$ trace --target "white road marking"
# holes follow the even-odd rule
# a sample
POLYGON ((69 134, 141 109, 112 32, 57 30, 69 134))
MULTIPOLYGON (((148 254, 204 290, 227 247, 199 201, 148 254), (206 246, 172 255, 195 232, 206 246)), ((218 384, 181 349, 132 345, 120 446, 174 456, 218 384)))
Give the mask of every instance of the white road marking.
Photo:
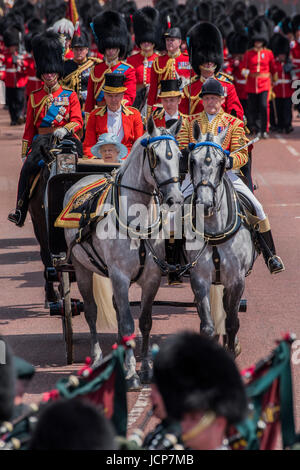
POLYGON ((285 145, 287 142, 285 139, 280 136, 281 135, 276 134, 275 136, 281 143, 285 145))
POLYGON ((149 404, 150 392, 151 388, 148 386, 144 387, 143 387, 138 396, 137 400, 135 404, 131 410, 128 415, 128 427, 132 426, 139 418, 141 416, 145 409, 149 404))
POLYGON ((297 156, 295 157, 299 157, 300 155, 298 151, 293 147, 289 145, 286 146, 286 147, 292 155, 297 156))

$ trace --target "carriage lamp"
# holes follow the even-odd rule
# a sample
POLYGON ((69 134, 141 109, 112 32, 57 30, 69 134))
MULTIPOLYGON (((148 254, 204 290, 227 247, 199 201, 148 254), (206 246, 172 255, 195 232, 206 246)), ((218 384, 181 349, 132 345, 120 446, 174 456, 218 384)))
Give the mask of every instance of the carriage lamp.
POLYGON ((72 173, 76 172, 77 154, 71 153, 61 153, 57 155, 57 174, 63 174, 72 173))

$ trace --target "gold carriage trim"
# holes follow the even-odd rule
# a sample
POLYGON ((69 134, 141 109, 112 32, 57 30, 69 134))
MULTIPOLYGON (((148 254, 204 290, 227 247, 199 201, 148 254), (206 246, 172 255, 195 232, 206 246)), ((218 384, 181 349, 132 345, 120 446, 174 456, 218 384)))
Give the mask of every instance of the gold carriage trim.
POLYGON ((62 211, 54 223, 54 227, 67 228, 79 228, 79 223, 82 216, 83 206, 86 202, 94 197, 95 192, 101 191, 98 197, 95 210, 89 214, 90 219, 91 219, 101 214, 102 207, 105 202, 110 189, 111 185, 106 178, 101 178, 95 182, 84 187, 79 190, 71 199, 67 205, 62 211))

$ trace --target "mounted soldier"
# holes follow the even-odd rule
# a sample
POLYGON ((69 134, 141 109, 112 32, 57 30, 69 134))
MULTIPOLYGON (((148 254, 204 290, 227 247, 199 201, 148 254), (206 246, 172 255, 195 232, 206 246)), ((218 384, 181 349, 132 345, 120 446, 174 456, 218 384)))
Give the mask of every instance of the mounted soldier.
POLYGON ((190 85, 186 85, 183 90, 183 98, 179 108, 182 113, 192 115, 203 111, 203 106, 200 94, 203 83, 209 78, 213 77, 221 83, 225 93, 225 99, 223 105, 224 111, 237 117, 243 121, 244 112, 234 86, 230 77, 220 72, 221 70, 224 58, 223 53, 223 41, 221 33, 215 25, 209 22, 202 22, 197 24, 188 32, 187 37, 188 50, 191 64, 196 75, 192 79, 190 85))
MULTIPOLYGON (((285 269, 281 258, 277 256, 273 239, 269 220, 260 203, 239 176, 240 168, 247 163, 248 155, 247 144, 248 140, 245 134, 243 122, 236 118, 224 112, 223 108, 225 97, 224 89, 219 81, 213 78, 209 78, 203 85, 200 96, 203 101, 204 111, 196 115, 190 117, 189 121, 184 122, 180 135, 181 145, 185 146, 194 141, 193 132, 194 123, 197 121, 200 127, 201 134, 205 134, 210 133, 215 136, 221 133, 227 128, 226 136, 222 145, 223 150, 228 150, 230 153, 227 159, 226 167, 228 176, 236 190, 244 195, 252 204, 256 213, 255 229, 260 233, 259 244, 267 266, 271 274, 280 272, 285 269)), ((182 187, 182 191, 185 197, 193 193, 193 187, 191 184, 189 176, 187 176, 182 187)))
POLYGON ((85 112, 89 114, 96 107, 102 107, 106 105, 104 98, 103 88, 105 81, 105 77, 106 73, 123 74, 125 77, 126 92, 124 94, 124 104, 132 105, 136 95, 136 82, 135 71, 133 67, 123 60, 127 53, 128 43, 128 36, 126 23, 124 19, 118 12, 108 10, 98 15, 97 15, 92 24, 92 28, 97 41, 99 52, 104 54, 104 59, 92 68, 88 83, 87 96, 85 107, 85 112))
POLYGON ((26 122, 22 144, 22 160, 25 160, 20 175, 18 188, 17 205, 15 213, 9 214, 8 219, 18 226, 23 227, 29 205, 30 183, 31 179, 37 174, 40 169, 38 164, 31 161, 31 148, 34 144, 35 138, 39 135, 53 134, 57 139, 62 139, 68 134, 72 134, 71 139, 76 138, 76 134, 82 129, 83 124, 80 104, 76 93, 59 85, 58 80, 63 76, 63 47, 60 41, 58 34, 52 31, 35 36, 32 42, 33 52, 37 67, 37 77, 44 81, 44 86, 31 94, 28 101, 26 122))

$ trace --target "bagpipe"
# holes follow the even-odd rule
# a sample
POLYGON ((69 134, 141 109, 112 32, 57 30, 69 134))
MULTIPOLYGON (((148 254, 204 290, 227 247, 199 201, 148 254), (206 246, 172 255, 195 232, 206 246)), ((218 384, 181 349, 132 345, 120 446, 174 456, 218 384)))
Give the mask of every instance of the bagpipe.
POLYGON ((235 427, 230 429, 225 443, 233 450, 276 450, 280 444, 284 450, 296 448, 300 442, 300 435, 296 435, 294 417, 292 371, 291 364, 293 344, 296 338, 293 334, 287 333, 278 341, 275 349, 267 356, 254 365, 242 371, 241 374, 244 379, 246 391, 249 401, 249 413, 246 419, 235 427))
MULTIPOLYGON (((87 358, 84 366, 74 375, 59 380, 54 389, 44 394, 42 399, 38 404, 24 405, 24 412, 9 422, 0 422, 0 450, 26 450, 39 416, 40 411, 49 403, 62 398, 67 399, 78 398, 87 399, 102 409, 106 417, 111 420, 115 428, 120 450, 184 450, 184 446, 179 423, 172 423, 164 428, 154 429, 153 436, 149 443, 145 445, 145 429, 153 415, 153 408, 147 413, 139 428, 134 430, 127 438, 127 391, 124 364, 126 350, 134 346, 133 337, 123 339, 121 346, 114 345, 111 353, 106 356, 100 363, 92 366, 91 359, 87 358)), ((282 448, 286 450, 300 448, 300 436, 295 432, 292 374, 291 361, 293 348, 297 352, 293 344, 296 339, 294 335, 286 334, 277 344, 276 348, 267 356, 254 365, 241 371, 245 384, 246 391, 249 401, 249 412, 247 418, 242 422, 228 430, 224 445, 233 450, 273 450, 278 448, 281 436, 282 448)))
POLYGON ((39 413, 50 403, 63 398, 68 399, 76 398, 90 401, 96 406, 102 410, 107 419, 111 421, 114 426, 117 435, 125 437, 127 430, 127 389, 124 365, 126 349, 134 347, 134 342, 132 337, 125 337, 122 341, 121 345, 113 345, 111 353, 106 356, 103 360, 94 365, 92 363, 91 358, 87 358, 84 365, 76 374, 59 380, 56 384, 55 388, 43 394, 42 400, 38 404, 34 404, 27 406, 25 412, 10 422, 4 422, 0 423, 0 450, 26 450, 39 417, 39 413))

